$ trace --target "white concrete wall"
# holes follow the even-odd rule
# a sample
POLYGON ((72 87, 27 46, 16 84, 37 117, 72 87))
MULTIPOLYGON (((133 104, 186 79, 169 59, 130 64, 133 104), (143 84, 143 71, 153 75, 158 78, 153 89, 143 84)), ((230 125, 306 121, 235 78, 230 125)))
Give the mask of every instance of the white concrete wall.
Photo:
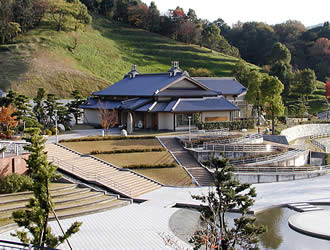
POLYGON ((99 111, 94 109, 84 109, 84 123, 96 125, 101 125, 101 121, 99 113, 99 111))
POLYGON ((308 136, 322 134, 326 133, 330 133, 330 124, 308 124, 304 125, 300 125, 296 126, 286 129, 281 132, 281 135, 286 136, 286 137, 288 141, 289 142, 298 138, 302 137, 306 137, 308 136))
POLYGON ((174 114, 172 113, 158 113, 158 129, 174 130, 174 128, 173 124, 174 120, 173 121, 174 114))
POLYGON ((208 117, 226 117, 228 118, 227 121, 231 120, 230 119, 230 112, 228 111, 218 111, 216 112, 202 112, 202 122, 205 122, 205 118, 208 117))

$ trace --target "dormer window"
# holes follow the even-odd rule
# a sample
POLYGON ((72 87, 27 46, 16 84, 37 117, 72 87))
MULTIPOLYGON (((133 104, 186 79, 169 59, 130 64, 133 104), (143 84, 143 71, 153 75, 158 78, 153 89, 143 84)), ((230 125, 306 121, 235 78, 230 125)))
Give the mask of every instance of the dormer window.
POLYGON ((169 68, 170 77, 175 76, 176 76, 177 73, 181 73, 184 72, 180 69, 179 64, 179 62, 177 61, 172 61, 172 66, 170 70, 169 68))

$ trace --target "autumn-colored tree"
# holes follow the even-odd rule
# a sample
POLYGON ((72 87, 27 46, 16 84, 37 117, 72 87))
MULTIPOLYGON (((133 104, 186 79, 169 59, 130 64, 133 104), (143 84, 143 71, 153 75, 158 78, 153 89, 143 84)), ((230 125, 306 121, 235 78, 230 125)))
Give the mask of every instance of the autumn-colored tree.
POLYGON ((11 130, 13 128, 17 127, 18 123, 17 119, 16 121, 16 116, 12 116, 12 114, 16 112, 16 108, 15 108, 11 105, 7 106, 9 107, 2 106, 0 113, 0 125, 2 129, 2 130, 7 131, 11 130))
POLYGON ((103 128, 107 131, 111 128, 118 124, 118 115, 116 110, 112 109, 107 109, 100 104, 99 112, 101 123, 102 128, 103 128))
POLYGON ((142 4, 137 3, 136 5, 132 5, 128 7, 128 21, 130 24, 140 28, 146 29, 147 27, 148 9, 148 8, 145 4, 141 3, 142 4))
POLYGON ((322 38, 317 39, 313 45, 311 49, 311 54, 314 56, 322 56, 326 57, 327 55, 329 58, 330 54, 330 40, 324 37, 320 37, 322 38))

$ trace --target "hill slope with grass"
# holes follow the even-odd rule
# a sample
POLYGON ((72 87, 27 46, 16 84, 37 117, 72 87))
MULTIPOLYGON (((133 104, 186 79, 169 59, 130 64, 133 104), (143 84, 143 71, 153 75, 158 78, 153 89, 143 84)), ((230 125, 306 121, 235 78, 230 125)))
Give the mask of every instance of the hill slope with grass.
POLYGON ((166 72, 169 68, 172 60, 180 61, 180 68, 187 69, 191 67, 208 69, 215 76, 231 76, 231 70, 238 59, 194 45, 183 44, 159 35, 113 22, 101 17, 94 17, 92 25, 87 27, 84 32, 58 32, 53 27, 50 20, 45 20, 38 28, 21 35, 11 44, 0 46, 0 88, 4 90, 13 89, 30 96, 34 96, 38 88, 43 87, 49 92, 64 98, 69 97, 72 90, 79 89, 84 96, 89 96, 91 92, 99 90, 121 79, 129 71, 132 64, 137 64, 139 71, 144 73, 159 72, 166 72))

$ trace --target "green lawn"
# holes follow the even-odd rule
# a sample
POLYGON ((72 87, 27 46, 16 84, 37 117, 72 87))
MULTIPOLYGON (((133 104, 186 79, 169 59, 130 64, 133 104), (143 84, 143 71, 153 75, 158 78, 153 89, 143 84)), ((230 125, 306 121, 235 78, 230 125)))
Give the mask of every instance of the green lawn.
POLYGON ((182 69, 195 68, 199 67, 208 69, 214 76, 231 76, 232 68, 238 59, 195 45, 189 45, 175 41, 163 36, 110 21, 100 16, 94 16, 92 25, 77 34, 63 31, 58 32, 49 25, 53 21, 45 19, 39 27, 17 37, 13 44, 0 46, 0 61, 6 70, 0 74, 0 88, 4 89, 13 88, 32 97, 40 86, 62 97, 68 97, 73 89, 79 89, 85 97, 97 90, 102 89, 119 80, 130 70, 131 65, 137 64, 139 71, 145 73, 166 72, 170 67, 171 61, 178 60, 182 69), (71 53, 69 48, 73 46, 74 37, 77 37, 78 47, 71 53))

